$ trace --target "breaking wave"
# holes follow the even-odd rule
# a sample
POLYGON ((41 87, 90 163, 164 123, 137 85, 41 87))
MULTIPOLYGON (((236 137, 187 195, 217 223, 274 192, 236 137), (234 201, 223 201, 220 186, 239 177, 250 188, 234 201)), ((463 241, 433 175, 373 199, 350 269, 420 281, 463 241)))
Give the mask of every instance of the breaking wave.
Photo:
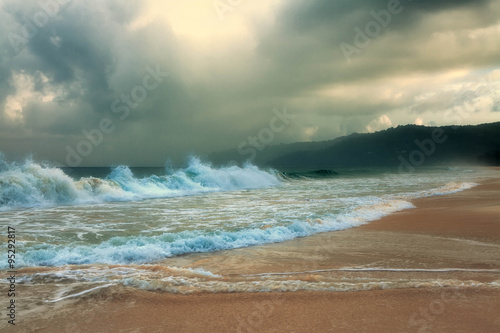
POLYGON ((361 207, 345 214, 327 216, 323 219, 301 221, 297 220, 288 225, 265 228, 251 228, 234 231, 218 231, 214 232, 198 231, 184 231, 176 233, 166 233, 156 236, 140 236, 114 237, 99 244, 91 245, 60 245, 42 244, 27 249, 18 263, 22 266, 50 266, 91 264, 95 263, 110 264, 125 264, 154 262, 165 258, 188 253, 217 251, 285 241, 322 232, 342 230, 361 225, 397 211, 414 207, 409 201, 395 200, 370 206, 361 207))
POLYGON ((76 180, 67 175, 59 168, 37 163, 30 158, 19 164, 7 162, 0 152, 0 210, 6 210, 27 207, 52 206, 57 205, 94 203, 114 201, 126 201, 191 195, 209 192, 262 188, 277 185, 281 183, 275 171, 266 171, 250 164, 243 167, 233 166, 216 168, 195 158, 191 159, 187 168, 171 172, 165 171, 165 175, 153 175, 143 178, 136 178, 128 166, 117 166, 106 178, 84 177, 76 180))

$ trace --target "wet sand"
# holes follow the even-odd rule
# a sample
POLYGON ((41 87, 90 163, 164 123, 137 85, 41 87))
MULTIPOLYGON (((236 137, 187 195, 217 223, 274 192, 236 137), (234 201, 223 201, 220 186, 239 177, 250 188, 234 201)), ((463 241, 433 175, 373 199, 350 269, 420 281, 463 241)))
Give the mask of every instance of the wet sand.
POLYGON ((451 289, 405 289, 339 293, 315 292, 232 294, 207 294, 187 296, 144 292, 128 292, 112 295, 106 293, 100 296, 106 300, 95 299, 90 303, 83 300, 73 309, 62 309, 49 320, 38 321, 32 332, 302 332, 497 332, 500 325, 500 291, 469 290, 457 292, 451 289))
POLYGON ((117 286, 82 296, 75 300, 54 303, 43 315, 26 316, 19 312, 20 321, 15 330, 21 332, 171 332, 453 332, 500 332, 500 288, 490 286, 500 284, 500 179, 492 179, 472 189, 450 195, 418 199, 413 202, 416 208, 397 213, 357 228, 322 234, 277 244, 205 254, 194 254, 163 260, 162 265, 201 268, 232 278, 242 274, 277 273, 287 272, 304 281, 320 281, 331 277, 345 280, 367 278, 383 281, 412 281, 416 287, 388 289, 381 287, 365 291, 345 292, 305 291, 289 292, 233 293, 178 295, 161 292, 152 292, 117 286), (453 281, 446 287, 428 286, 428 280, 453 281), (350 267, 358 269, 354 271, 345 271, 350 267))

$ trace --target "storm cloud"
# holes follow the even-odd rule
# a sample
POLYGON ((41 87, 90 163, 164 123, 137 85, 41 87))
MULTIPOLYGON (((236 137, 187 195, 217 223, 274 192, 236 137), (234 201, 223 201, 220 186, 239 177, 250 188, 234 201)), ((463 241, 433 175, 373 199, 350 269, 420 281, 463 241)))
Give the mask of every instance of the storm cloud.
POLYGON ((440 125, 451 124, 474 124, 499 120, 500 40, 500 1, 401 1, 293 0, 224 2, 229 8, 222 17, 212 1, 190 1, 188 5, 175 1, 131 1, 31 0, 33 1, 0 1, 0 151, 15 156, 33 154, 38 158, 69 165, 68 154, 77 154, 81 160, 69 159, 80 166, 120 164, 139 166, 163 165, 166 160, 181 161, 190 155, 235 148, 249 136, 267 128, 277 109, 285 108, 294 118, 282 131, 274 134, 272 143, 325 140, 356 132, 367 132, 407 123, 440 125))

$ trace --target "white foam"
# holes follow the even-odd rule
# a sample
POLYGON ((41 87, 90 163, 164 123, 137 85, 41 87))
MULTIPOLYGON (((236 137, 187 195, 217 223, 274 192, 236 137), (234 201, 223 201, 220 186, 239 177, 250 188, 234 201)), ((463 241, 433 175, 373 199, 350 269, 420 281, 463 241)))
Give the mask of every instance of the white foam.
POLYGON ((99 244, 87 245, 55 245, 47 244, 34 248, 28 247, 17 265, 21 266, 53 266, 89 264, 95 263, 112 264, 125 264, 154 262, 165 258, 187 253, 200 252, 209 252, 285 241, 322 232, 335 231, 355 227, 402 209, 414 207, 410 202, 399 200, 388 201, 380 200, 376 205, 359 208, 344 214, 335 215, 311 222, 307 221, 296 220, 285 225, 272 226, 266 229, 256 228, 249 228, 236 231, 219 231, 207 233, 203 231, 184 231, 176 233, 166 233, 156 236, 142 236, 114 237, 99 244))
POLYGON ((500 269, 476 269, 454 268, 429 269, 407 268, 382 268, 371 267, 367 268, 345 268, 331 269, 315 270, 307 271, 285 272, 278 272, 266 273, 254 274, 240 275, 243 276, 261 276, 284 275, 296 275, 313 273, 328 272, 365 272, 363 271, 370 272, 370 271, 377 272, 385 271, 390 272, 464 272, 487 273, 500 273, 500 269))
POLYGON ((273 292, 322 291, 337 292, 408 288, 444 288, 448 287, 457 289, 476 288, 496 289, 500 288, 499 284, 495 282, 464 281, 451 279, 423 280, 375 280, 362 282, 358 281, 320 281, 313 282, 300 280, 270 280, 270 279, 234 282, 224 281, 208 281, 197 279, 191 279, 180 277, 172 277, 158 280, 132 279, 122 280, 124 285, 140 289, 154 291, 164 291, 172 293, 189 294, 202 291, 203 292, 218 293, 227 292, 236 293, 273 292))
POLYGON ((91 292, 98 289, 106 288, 112 286, 117 284, 115 284, 110 283, 105 285, 95 287, 81 292, 79 293, 73 294, 55 299, 53 300, 45 300, 45 302, 49 303, 53 303, 58 302, 65 299, 77 297, 91 292))
POLYGON ((420 198, 434 196, 451 194, 466 190, 474 187, 480 184, 469 182, 459 182, 461 183, 454 182, 450 182, 446 184, 437 188, 422 191, 412 194, 412 198, 420 198))
POLYGON ((0 210, 6 210, 26 207, 51 206, 65 204, 76 204, 139 200, 143 199, 182 196, 210 192, 260 188, 277 185, 281 183, 275 171, 266 171, 249 164, 242 167, 235 166, 216 168, 195 158, 191 159, 188 167, 177 171, 171 174, 159 175, 154 175, 144 178, 136 178, 127 166, 121 166, 114 169, 106 179, 91 177, 85 177, 75 181, 58 168, 36 163, 28 159, 21 164, 5 162, 0 154, 0 210))

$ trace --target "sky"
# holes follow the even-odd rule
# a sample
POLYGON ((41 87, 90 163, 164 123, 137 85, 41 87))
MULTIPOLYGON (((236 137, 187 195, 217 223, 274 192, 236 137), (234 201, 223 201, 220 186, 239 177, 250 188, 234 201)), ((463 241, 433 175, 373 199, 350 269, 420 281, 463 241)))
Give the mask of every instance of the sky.
POLYGON ((135 166, 161 166, 168 160, 178 163, 190 155, 203 155, 253 144, 262 145, 327 140, 357 132, 371 132, 406 124, 429 125, 463 125, 500 121, 500 1, 496 0, 388 0, 185 0, 99 0, 0 0, 0 151, 15 159, 31 154, 37 159, 69 166, 102 166, 124 164, 135 166))

